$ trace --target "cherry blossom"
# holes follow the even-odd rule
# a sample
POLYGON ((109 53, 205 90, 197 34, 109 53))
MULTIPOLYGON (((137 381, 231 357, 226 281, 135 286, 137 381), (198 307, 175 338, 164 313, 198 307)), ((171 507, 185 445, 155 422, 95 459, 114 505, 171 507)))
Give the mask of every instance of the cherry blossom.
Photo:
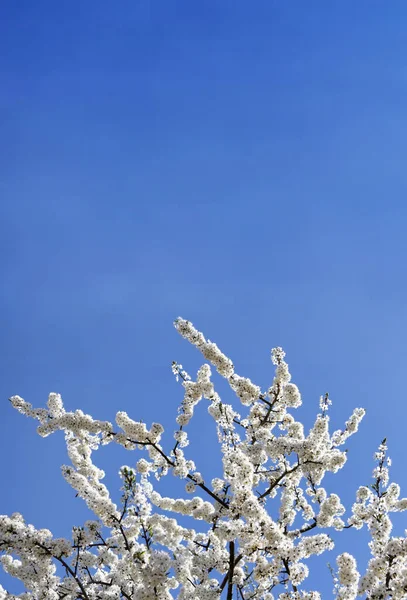
POLYGON ((337 557, 333 579, 334 595, 341 600, 357 598, 400 600, 407 597, 407 537, 392 537, 391 513, 407 510, 407 498, 400 498, 400 486, 390 482, 386 439, 376 453, 372 484, 358 487, 348 518, 338 493, 329 493, 322 484, 326 473, 337 473, 347 461, 347 452, 341 446, 357 431, 365 410, 356 408, 342 429, 330 432, 331 401, 327 394, 320 397, 319 411, 309 432, 295 418, 295 410, 303 403, 298 387, 294 384, 282 348, 272 349, 271 358, 276 373, 265 391, 249 379, 236 373, 232 360, 185 319, 175 320, 176 331, 200 351, 206 362, 200 368, 194 381, 177 361, 172 363, 172 370, 184 393, 175 420, 172 449, 162 445, 163 426, 157 422, 148 426, 119 410, 114 424, 92 418, 81 411, 67 412, 59 394, 51 393, 45 408, 35 408, 17 395, 10 398, 13 408, 39 422, 37 432, 44 437, 63 430, 70 464, 62 466, 63 477, 94 514, 94 519, 72 529, 71 539, 54 538, 51 532, 26 523, 22 515, 0 516, 0 558, 4 571, 23 582, 26 592, 15 597, 0 586, 0 599, 45 600, 172 600, 207 600, 239 598, 243 600, 318 600, 321 592, 307 588, 307 579, 311 568, 307 561, 334 548, 334 535, 346 535, 346 529, 367 527, 370 537, 371 558, 365 569, 358 569, 355 558, 348 552, 337 557), (208 413, 215 423, 221 454, 221 476, 206 481, 189 452, 188 428, 198 402, 206 402, 208 413), (120 469, 122 500, 116 505, 103 481, 104 471, 93 463, 93 455, 102 445, 117 444, 137 455, 120 469), (179 498, 165 496, 158 490, 159 481, 170 474, 180 480, 184 494, 179 498), (230 398, 221 398, 212 379, 212 367, 227 382, 231 391, 230 398))

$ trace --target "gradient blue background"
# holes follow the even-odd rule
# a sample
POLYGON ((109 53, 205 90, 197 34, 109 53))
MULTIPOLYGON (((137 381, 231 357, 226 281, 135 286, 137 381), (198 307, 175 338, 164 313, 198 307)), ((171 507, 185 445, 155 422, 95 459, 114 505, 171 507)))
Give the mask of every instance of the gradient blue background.
MULTIPOLYGON (((267 387, 273 375, 268 350, 277 344, 285 347, 294 379, 303 393, 304 405, 299 413, 309 427, 318 409, 318 396, 328 390, 333 398, 333 429, 339 428, 355 406, 364 406, 368 413, 359 435, 349 443, 349 462, 339 476, 326 481, 349 504, 358 485, 369 481, 373 452, 384 435, 388 435, 394 475, 407 494, 406 457, 406 242, 407 4, 401 0, 290 1, 132 0, 89 2, 5 0, 0 4, 0 53, 1 353, 1 480, 0 513, 22 512, 28 521, 65 536, 89 514, 60 476, 59 466, 66 461, 62 434, 44 440, 35 435, 35 424, 13 411, 6 399, 16 393, 42 407, 50 390, 62 393, 68 409, 80 408, 99 418, 113 420, 116 410, 126 410, 133 418, 161 422, 168 428, 165 443, 169 445, 182 392, 170 373, 171 360, 179 360, 192 374, 201 363, 199 354, 176 335, 171 323, 178 314, 191 320, 233 358, 238 372, 267 387)), ((213 425, 203 404, 198 411, 191 453, 205 477, 216 475, 213 425)), ((117 491, 119 465, 135 463, 136 455, 108 447, 95 460, 107 469, 107 483, 117 491)), ((337 551, 350 547, 366 560, 365 538, 346 531, 337 551)), ((332 585, 325 565, 335 554, 319 558, 318 588, 329 598, 332 585)), ((181 484, 170 481, 174 494, 183 496, 181 484)), ((1 573, 0 580, 12 590, 17 588, 1 573)), ((404 517, 397 522, 399 534, 407 524, 404 517)))

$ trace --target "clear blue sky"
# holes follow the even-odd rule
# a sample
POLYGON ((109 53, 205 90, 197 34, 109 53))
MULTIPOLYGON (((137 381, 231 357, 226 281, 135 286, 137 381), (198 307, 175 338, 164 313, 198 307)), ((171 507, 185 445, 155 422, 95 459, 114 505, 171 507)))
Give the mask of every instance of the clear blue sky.
MULTIPOLYGON (((133 0, 88 2, 5 0, 0 5, 0 142, 1 346, 0 411, 2 423, 0 513, 23 512, 29 522, 64 535, 87 514, 60 476, 59 465, 66 461, 62 434, 44 440, 36 436, 34 423, 13 412, 6 399, 18 393, 36 405, 44 405, 49 391, 61 392, 69 409, 81 408, 99 418, 113 420, 116 410, 127 410, 133 418, 162 421, 171 439, 173 417, 183 394, 169 372, 172 359, 193 372, 201 359, 176 333, 171 322, 179 315, 191 320, 233 358, 239 372, 266 387, 272 378, 269 348, 282 344, 304 398, 303 417, 310 426, 321 394, 328 390, 333 398, 334 429, 340 426, 356 405, 369 411, 358 437, 349 444, 349 464, 337 479, 342 498, 351 503, 356 486, 369 480, 375 446, 387 434, 394 463, 393 473, 407 494, 405 423, 407 414, 405 384, 407 308, 406 297, 407 4, 403 1, 247 1, 133 0)), ((200 464, 203 474, 213 474, 212 428, 202 405, 195 450, 206 448, 200 464)), ((113 489, 118 487, 117 469, 121 463, 134 464, 135 454, 106 449, 99 458, 113 489)))

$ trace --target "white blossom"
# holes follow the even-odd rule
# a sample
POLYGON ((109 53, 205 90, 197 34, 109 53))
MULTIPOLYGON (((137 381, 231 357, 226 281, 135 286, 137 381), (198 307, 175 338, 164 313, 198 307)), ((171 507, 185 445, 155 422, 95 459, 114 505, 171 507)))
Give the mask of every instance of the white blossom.
MULTIPOLYGON (((373 599, 403 600, 407 589, 407 537, 392 537, 391 513, 407 510, 407 498, 402 498, 399 485, 390 482, 386 440, 377 448, 372 486, 360 485, 349 517, 339 495, 324 488, 325 473, 336 473, 346 463, 347 453, 339 448, 357 431, 365 411, 357 407, 342 429, 331 432, 331 401, 327 394, 321 396, 317 417, 308 433, 293 415, 302 402, 298 387, 293 383, 283 349, 274 347, 271 356, 275 371, 270 387, 264 391, 249 378, 236 373, 233 361, 189 322, 180 318, 174 323, 178 332, 199 350, 209 364, 201 365, 194 381, 180 363, 172 362, 172 371, 183 390, 171 446, 167 449, 161 423, 146 424, 119 410, 116 415, 116 430, 110 422, 97 420, 79 410, 67 412, 59 393, 50 394, 45 408, 35 408, 17 395, 10 399, 14 408, 39 422, 38 433, 44 437, 63 430, 70 464, 62 467, 63 476, 96 517, 72 528, 72 539, 54 538, 50 531, 26 524, 22 515, 0 516, 0 561, 5 572, 21 581, 26 592, 15 597, 0 586, 0 600, 122 600, 217 600, 234 597, 240 589, 241 597, 263 600, 319 600, 319 590, 306 590, 306 581, 314 562, 307 559, 334 549, 334 535, 346 535, 346 529, 366 527, 369 533, 371 558, 362 576, 352 555, 346 552, 337 557, 337 572, 334 576, 335 596, 341 600, 351 600, 360 595, 373 599), (189 425, 199 402, 206 402, 207 410, 216 427, 221 459, 209 480, 204 465, 201 472, 190 455, 189 425), (121 490, 120 505, 103 483, 104 471, 93 463, 93 452, 112 442, 136 454, 132 465, 120 468, 121 490), (166 496, 157 482, 170 474, 180 480, 180 498, 166 496), (232 392, 231 398, 221 397, 215 389, 210 364, 222 376, 232 392)), ((206 440, 200 438, 198 448, 204 454, 206 440)))

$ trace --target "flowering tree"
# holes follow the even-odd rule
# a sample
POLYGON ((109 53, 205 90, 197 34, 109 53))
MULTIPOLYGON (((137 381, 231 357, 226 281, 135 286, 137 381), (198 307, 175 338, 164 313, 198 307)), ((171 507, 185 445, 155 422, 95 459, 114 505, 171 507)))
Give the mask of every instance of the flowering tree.
POLYGON ((248 379, 235 374, 233 362, 188 322, 180 318, 174 323, 178 332, 196 347, 226 381, 239 399, 245 413, 242 417, 231 404, 224 403, 212 385, 210 364, 202 365, 194 382, 178 363, 173 363, 173 373, 182 380, 184 395, 176 421, 178 425, 172 450, 165 449, 160 443, 163 427, 155 422, 150 428, 119 411, 116 416, 117 430, 111 423, 94 419, 81 411, 65 412, 60 394, 50 393, 46 408, 35 408, 18 396, 10 398, 16 410, 39 421, 38 433, 44 437, 58 430, 64 431, 71 465, 61 467, 64 477, 97 517, 72 530, 72 539, 55 539, 50 531, 27 525, 21 515, 0 516, 0 548, 3 570, 22 581, 27 591, 15 597, 0 586, 0 599, 71 600, 172 600, 213 600, 223 598, 228 600, 319 599, 320 593, 304 588, 309 570, 306 560, 334 547, 329 531, 368 526, 371 556, 365 575, 359 575, 354 557, 347 553, 338 556, 334 585, 335 596, 341 600, 363 597, 370 599, 407 599, 407 539, 391 537, 390 513, 407 509, 407 499, 399 499, 399 485, 389 482, 385 439, 379 447, 373 485, 358 489, 350 518, 342 519, 345 509, 337 494, 328 494, 321 483, 326 472, 336 473, 346 463, 346 452, 340 449, 349 436, 356 432, 365 410, 356 408, 343 429, 329 433, 329 395, 320 398, 320 412, 307 436, 291 411, 302 403, 298 388, 293 384, 282 348, 272 349, 275 378, 266 393, 248 379), (187 428, 199 400, 209 401, 208 411, 215 422, 222 455, 223 477, 205 481, 183 449, 188 446, 187 428), (102 481, 104 473, 92 463, 92 452, 109 443, 120 444, 124 449, 146 451, 146 458, 140 458, 134 468, 125 466, 119 471, 123 482, 121 506, 115 505, 102 481), (161 496, 152 484, 170 473, 186 482, 185 489, 191 499, 177 499, 161 496), (274 503, 279 509, 273 518, 268 509, 274 503), (194 522, 198 531, 187 526, 194 522))

